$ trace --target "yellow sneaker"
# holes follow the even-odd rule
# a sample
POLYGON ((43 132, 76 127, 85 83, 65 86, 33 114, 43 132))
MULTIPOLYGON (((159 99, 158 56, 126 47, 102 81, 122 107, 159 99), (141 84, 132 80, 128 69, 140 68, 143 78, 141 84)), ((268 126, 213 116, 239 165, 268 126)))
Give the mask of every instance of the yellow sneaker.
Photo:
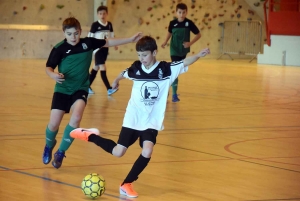
POLYGON ((87 129, 83 128, 77 128, 70 132, 70 135, 72 138, 79 139, 86 141, 88 141, 88 137, 92 134, 99 135, 100 133, 98 129, 94 128, 87 129))
POLYGON ((137 192, 133 190, 133 184, 131 183, 125 183, 121 186, 120 187, 120 193, 121 195, 125 195, 129 197, 136 198, 134 197, 138 197, 138 196, 137 192))

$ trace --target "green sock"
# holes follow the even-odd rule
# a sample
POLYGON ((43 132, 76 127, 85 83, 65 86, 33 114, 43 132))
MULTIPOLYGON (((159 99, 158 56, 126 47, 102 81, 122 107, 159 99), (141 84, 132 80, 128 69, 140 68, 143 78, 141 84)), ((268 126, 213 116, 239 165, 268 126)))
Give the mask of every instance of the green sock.
POLYGON ((71 127, 68 123, 66 127, 67 128, 65 128, 63 136, 59 149, 61 151, 67 151, 68 149, 71 145, 74 139, 75 138, 71 138, 70 136, 70 132, 76 128, 71 127))
POLYGON ((51 131, 48 127, 48 126, 47 124, 46 131, 46 143, 49 147, 53 147, 54 145, 56 136, 58 132, 58 130, 56 131, 51 131))
POLYGON ((172 84, 172 94, 174 94, 172 95, 177 94, 178 82, 178 78, 176 78, 172 84))

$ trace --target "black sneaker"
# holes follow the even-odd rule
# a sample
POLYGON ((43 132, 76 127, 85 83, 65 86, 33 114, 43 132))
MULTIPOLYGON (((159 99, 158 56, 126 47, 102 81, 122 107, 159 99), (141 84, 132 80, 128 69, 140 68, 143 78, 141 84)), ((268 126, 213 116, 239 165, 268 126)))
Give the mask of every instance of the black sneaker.
POLYGON ((46 164, 50 163, 50 162, 52 158, 52 154, 53 148, 54 148, 56 144, 56 140, 55 139, 54 145, 51 147, 50 147, 46 144, 44 149, 43 156, 43 163, 46 164))
POLYGON ((63 159, 64 159, 65 156, 66 158, 65 153, 64 151, 56 150, 58 151, 54 154, 54 158, 52 162, 53 167, 57 168, 57 169, 61 167, 63 159))
POLYGON ((172 102, 179 102, 181 100, 179 99, 177 94, 173 94, 175 95, 172 95, 172 102))

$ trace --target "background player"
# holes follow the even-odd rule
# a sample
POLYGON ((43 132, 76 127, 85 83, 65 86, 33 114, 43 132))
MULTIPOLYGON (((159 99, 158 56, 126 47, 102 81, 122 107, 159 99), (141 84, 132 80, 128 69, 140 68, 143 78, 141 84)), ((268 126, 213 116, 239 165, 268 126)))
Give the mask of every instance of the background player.
MULTIPOLYGON (((170 49, 171 61, 180 61, 186 58, 187 53, 190 52, 190 46, 196 42, 201 36, 200 32, 196 25, 190 19, 186 18, 187 12, 187 8, 186 4, 182 3, 178 3, 176 7, 176 13, 177 19, 170 21, 166 38, 164 42, 161 46, 163 49, 171 37, 170 49), (196 35, 195 36, 191 42, 190 39, 190 32, 194 33, 196 35)), ((172 101, 175 102, 181 101, 178 97, 177 91, 178 87, 178 79, 177 77, 172 85, 172 101)))
MULTIPOLYGON (((108 8, 105 6, 100 6, 97 8, 97 12, 98 20, 92 24, 88 37, 93 37, 99 39, 115 38, 114 37, 113 27, 111 22, 107 21, 108 13, 108 8)), ((90 73, 90 78, 89 76, 90 84, 89 93, 94 95, 94 92, 91 87, 92 84, 96 76, 99 69, 100 69, 100 75, 103 82, 107 90, 107 94, 110 95, 116 92, 118 90, 116 89, 112 89, 108 80, 106 73, 106 67, 105 63, 107 59, 109 48, 107 47, 101 47, 95 54, 95 65, 92 69, 90 73)), ((117 48, 119 47, 115 46, 115 50, 119 49, 117 48)))

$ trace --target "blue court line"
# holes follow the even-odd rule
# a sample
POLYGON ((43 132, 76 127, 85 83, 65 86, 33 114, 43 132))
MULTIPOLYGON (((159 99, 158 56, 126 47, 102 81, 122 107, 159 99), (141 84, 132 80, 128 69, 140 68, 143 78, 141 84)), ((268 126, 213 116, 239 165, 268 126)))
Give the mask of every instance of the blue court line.
MULTIPOLYGON (((29 176, 41 179, 52 182, 68 186, 73 187, 80 189, 81 189, 81 187, 71 184, 63 182, 56 180, 55 180, 45 177, 40 176, 25 172, 17 170, 12 170, 12 169, 1 166, 0 165, 0 169, 2 169, 18 173, 29 176)), ((126 201, 134 201, 129 199, 116 196, 110 194, 104 193, 104 195, 109 196, 111 197, 120 199, 126 201)))

